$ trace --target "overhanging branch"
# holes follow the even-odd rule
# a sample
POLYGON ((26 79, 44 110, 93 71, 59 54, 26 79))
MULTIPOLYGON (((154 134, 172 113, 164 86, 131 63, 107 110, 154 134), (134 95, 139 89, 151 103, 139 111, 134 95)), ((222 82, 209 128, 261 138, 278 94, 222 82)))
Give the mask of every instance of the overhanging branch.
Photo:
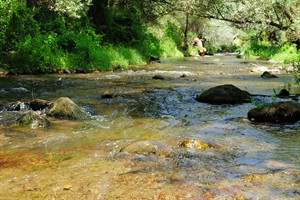
POLYGON ((278 28, 280 30, 286 30, 290 27, 288 26, 287 26, 277 23, 273 21, 269 22, 265 22, 260 20, 250 20, 246 19, 242 20, 234 19, 227 18, 221 15, 217 16, 215 15, 211 15, 205 14, 203 15, 201 14, 196 16, 209 19, 214 19, 218 20, 225 21, 236 24, 261 24, 265 23, 271 26, 278 28))

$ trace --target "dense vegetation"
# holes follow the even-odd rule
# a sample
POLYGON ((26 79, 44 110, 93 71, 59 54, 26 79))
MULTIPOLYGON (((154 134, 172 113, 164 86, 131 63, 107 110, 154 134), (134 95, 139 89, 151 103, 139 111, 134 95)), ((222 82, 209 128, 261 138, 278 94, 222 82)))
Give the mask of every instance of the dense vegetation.
POLYGON ((30 73, 85 72, 97 70, 110 70, 116 67, 126 68, 130 65, 143 64, 156 57, 175 57, 198 53, 192 44, 195 37, 199 36, 205 39, 205 45, 209 52, 213 53, 219 51, 239 51, 243 57, 258 56, 262 58, 294 63, 295 69, 299 69, 300 53, 299 54, 300 42, 299 11, 300 3, 296 0, 267 0, 243 1, 239 0, 232 2, 224 0, 207 0, 203 1, 187 0, 174 1, 170 0, 135 0, 131 1, 117 0, 72 0, 68 1, 58 0, 0 0, 0 69, 13 74, 30 73))

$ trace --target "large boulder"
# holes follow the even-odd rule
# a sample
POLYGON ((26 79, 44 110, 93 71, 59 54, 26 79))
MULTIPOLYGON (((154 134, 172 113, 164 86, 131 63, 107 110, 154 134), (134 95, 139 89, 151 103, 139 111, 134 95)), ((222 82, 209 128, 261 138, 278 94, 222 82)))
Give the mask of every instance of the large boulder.
POLYGON ((42 127, 46 127, 50 126, 51 123, 50 122, 46 117, 40 115, 34 111, 30 110, 22 114, 22 116, 17 120, 17 124, 21 126, 31 126, 33 128, 42 127))
POLYGON ((197 101, 206 103, 215 104, 237 104, 251 102, 251 96, 248 92, 241 90, 233 85, 229 84, 225 84, 227 85, 222 85, 211 88, 203 92, 199 95, 196 98, 197 101))
POLYGON ((145 155, 154 154, 160 156, 169 156, 172 152, 172 148, 160 141, 152 140, 140 140, 142 141, 137 141, 132 143, 127 146, 123 147, 120 151, 121 152, 125 152, 131 154, 141 154, 145 155))
POLYGON ((252 121, 259 122, 267 122, 280 123, 291 122, 295 122, 300 120, 300 105, 299 103, 291 102, 276 102, 278 103, 274 103, 266 105, 265 106, 252 109, 248 112, 248 119, 252 121))
POLYGON ((88 117, 88 113, 86 112, 76 104, 70 99, 67 97, 62 97, 60 98, 52 104, 47 114, 49 116, 62 119, 67 119, 82 120, 87 118, 88 117))

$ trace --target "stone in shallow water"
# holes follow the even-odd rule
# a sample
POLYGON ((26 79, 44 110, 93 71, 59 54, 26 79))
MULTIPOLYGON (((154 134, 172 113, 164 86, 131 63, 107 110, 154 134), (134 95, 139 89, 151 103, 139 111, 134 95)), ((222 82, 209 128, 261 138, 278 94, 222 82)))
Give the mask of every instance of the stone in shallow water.
POLYGON ((17 120, 17 124, 23 126, 31 126, 32 128, 43 127, 47 127, 51 125, 50 121, 45 117, 40 115, 33 111, 27 111, 17 120))
POLYGON ((275 75, 274 75, 267 71, 266 71, 260 76, 265 79, 270 78, 279 78, 275 75))
POLYGON ((260 122, 267 122, 280 123, 291 122, 295 122, 300 120, 300 105, 299 103, 291 102, 276 102, 278 103, 274 103, 266 105, 265 106, 252 109, 248 112, 248 117, 251 121, 260 122))
POLYGON ((165 77, 161 75, 156 75, 152 77, 152 79, 163 80, 165 80, 165 77))
POLYGON ((283 90, 280 90, 279 94, 275 96, 277 96, 282 98, 286 97, 289 97, 290 95, 289 91, 285 89, 281 89, 283 90))
POLYGON ((189 139, 182 141, 180 144, 180 146, 191 149, 199 149, 204 150, 212 147, 211 146, 211 145, 202 141, 203 140, 190 139, 189 139))
POLYGON ((132 154, 145 154, 143 155, 155 154, 159 156, 169 156, 172 152, 173 151, 171 147, 160 141, 152 140, 143 140, 141 141, 137 141, 132 143, 127 146, 122 148, 120 151, 121 152, 126 152, 132 154))
POLYGON ((48 115, 52 117, 63 119, 78 119, 82 120, 87 118, 88 117, 88 113, 87 113, 70 99, 67 97, 62 97, 53 103, 47 114, 48 115))
POLYGON ((251 97, 249 93, 240 89, 235 86, 230 84, 225 84, 227 85, 222 85, 211 88, 203 92, 199 95, 196 98, 197 101, 206 103, 215 104, 233 104, 246 103, 251 101, 251 97))

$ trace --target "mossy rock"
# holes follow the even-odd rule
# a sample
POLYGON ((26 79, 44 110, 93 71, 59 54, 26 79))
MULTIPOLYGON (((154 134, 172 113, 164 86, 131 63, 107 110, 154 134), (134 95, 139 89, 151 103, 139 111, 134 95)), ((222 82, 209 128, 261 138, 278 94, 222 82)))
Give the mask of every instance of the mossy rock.
POLYGON ((62 97, 60 98, 52 104, 47 114, 49 116, 61 119, 65 119, 82 120, 87 118, 88 117, 88 113, 87 113, 70 99, 67 97, 62 97))
POLYGON ((160 156, 169 156, 172 152, 173 151, 171 147, 160 141, 152 140, 143 140, 141 141, 137 141, 132 143, 127 146, 123 147, 120 151, 121 152, 126 152, 130 154, 140 154, 147 155, 154 154, 160 156))
POLYGON ((17 120, 17 124, 21 126, 31 126, 32 128, 43 127, 47 127, 51 125, 51 123, 46 117, 42 116, 35 112, 31 110, 26 112, 17 120))
POLYGON ((240 89, 235 86, 230 84, 225 84, 227 85, 222 85, 211 88, 203 92, 199 95, 196 98, 197 101, 206 103, 215 104, 238 104, 251 102, 251 95, 247 92, 240 89))
POLYGON ((22 113, 20 112, 10 111, 6 111, 4 112, 0 112, 0 126, 8 126, 16 123, 18 119, 22 116, 22 113))
POLYGON ((283 123, 292 122, 296 122, 300 120, 300 104, 298 103, 292 102, 288 101, 290 102, 279 102, 266 105, 265 106, 252 109, 248 112, 248 119, 252 121, 259 122, 283 123))

